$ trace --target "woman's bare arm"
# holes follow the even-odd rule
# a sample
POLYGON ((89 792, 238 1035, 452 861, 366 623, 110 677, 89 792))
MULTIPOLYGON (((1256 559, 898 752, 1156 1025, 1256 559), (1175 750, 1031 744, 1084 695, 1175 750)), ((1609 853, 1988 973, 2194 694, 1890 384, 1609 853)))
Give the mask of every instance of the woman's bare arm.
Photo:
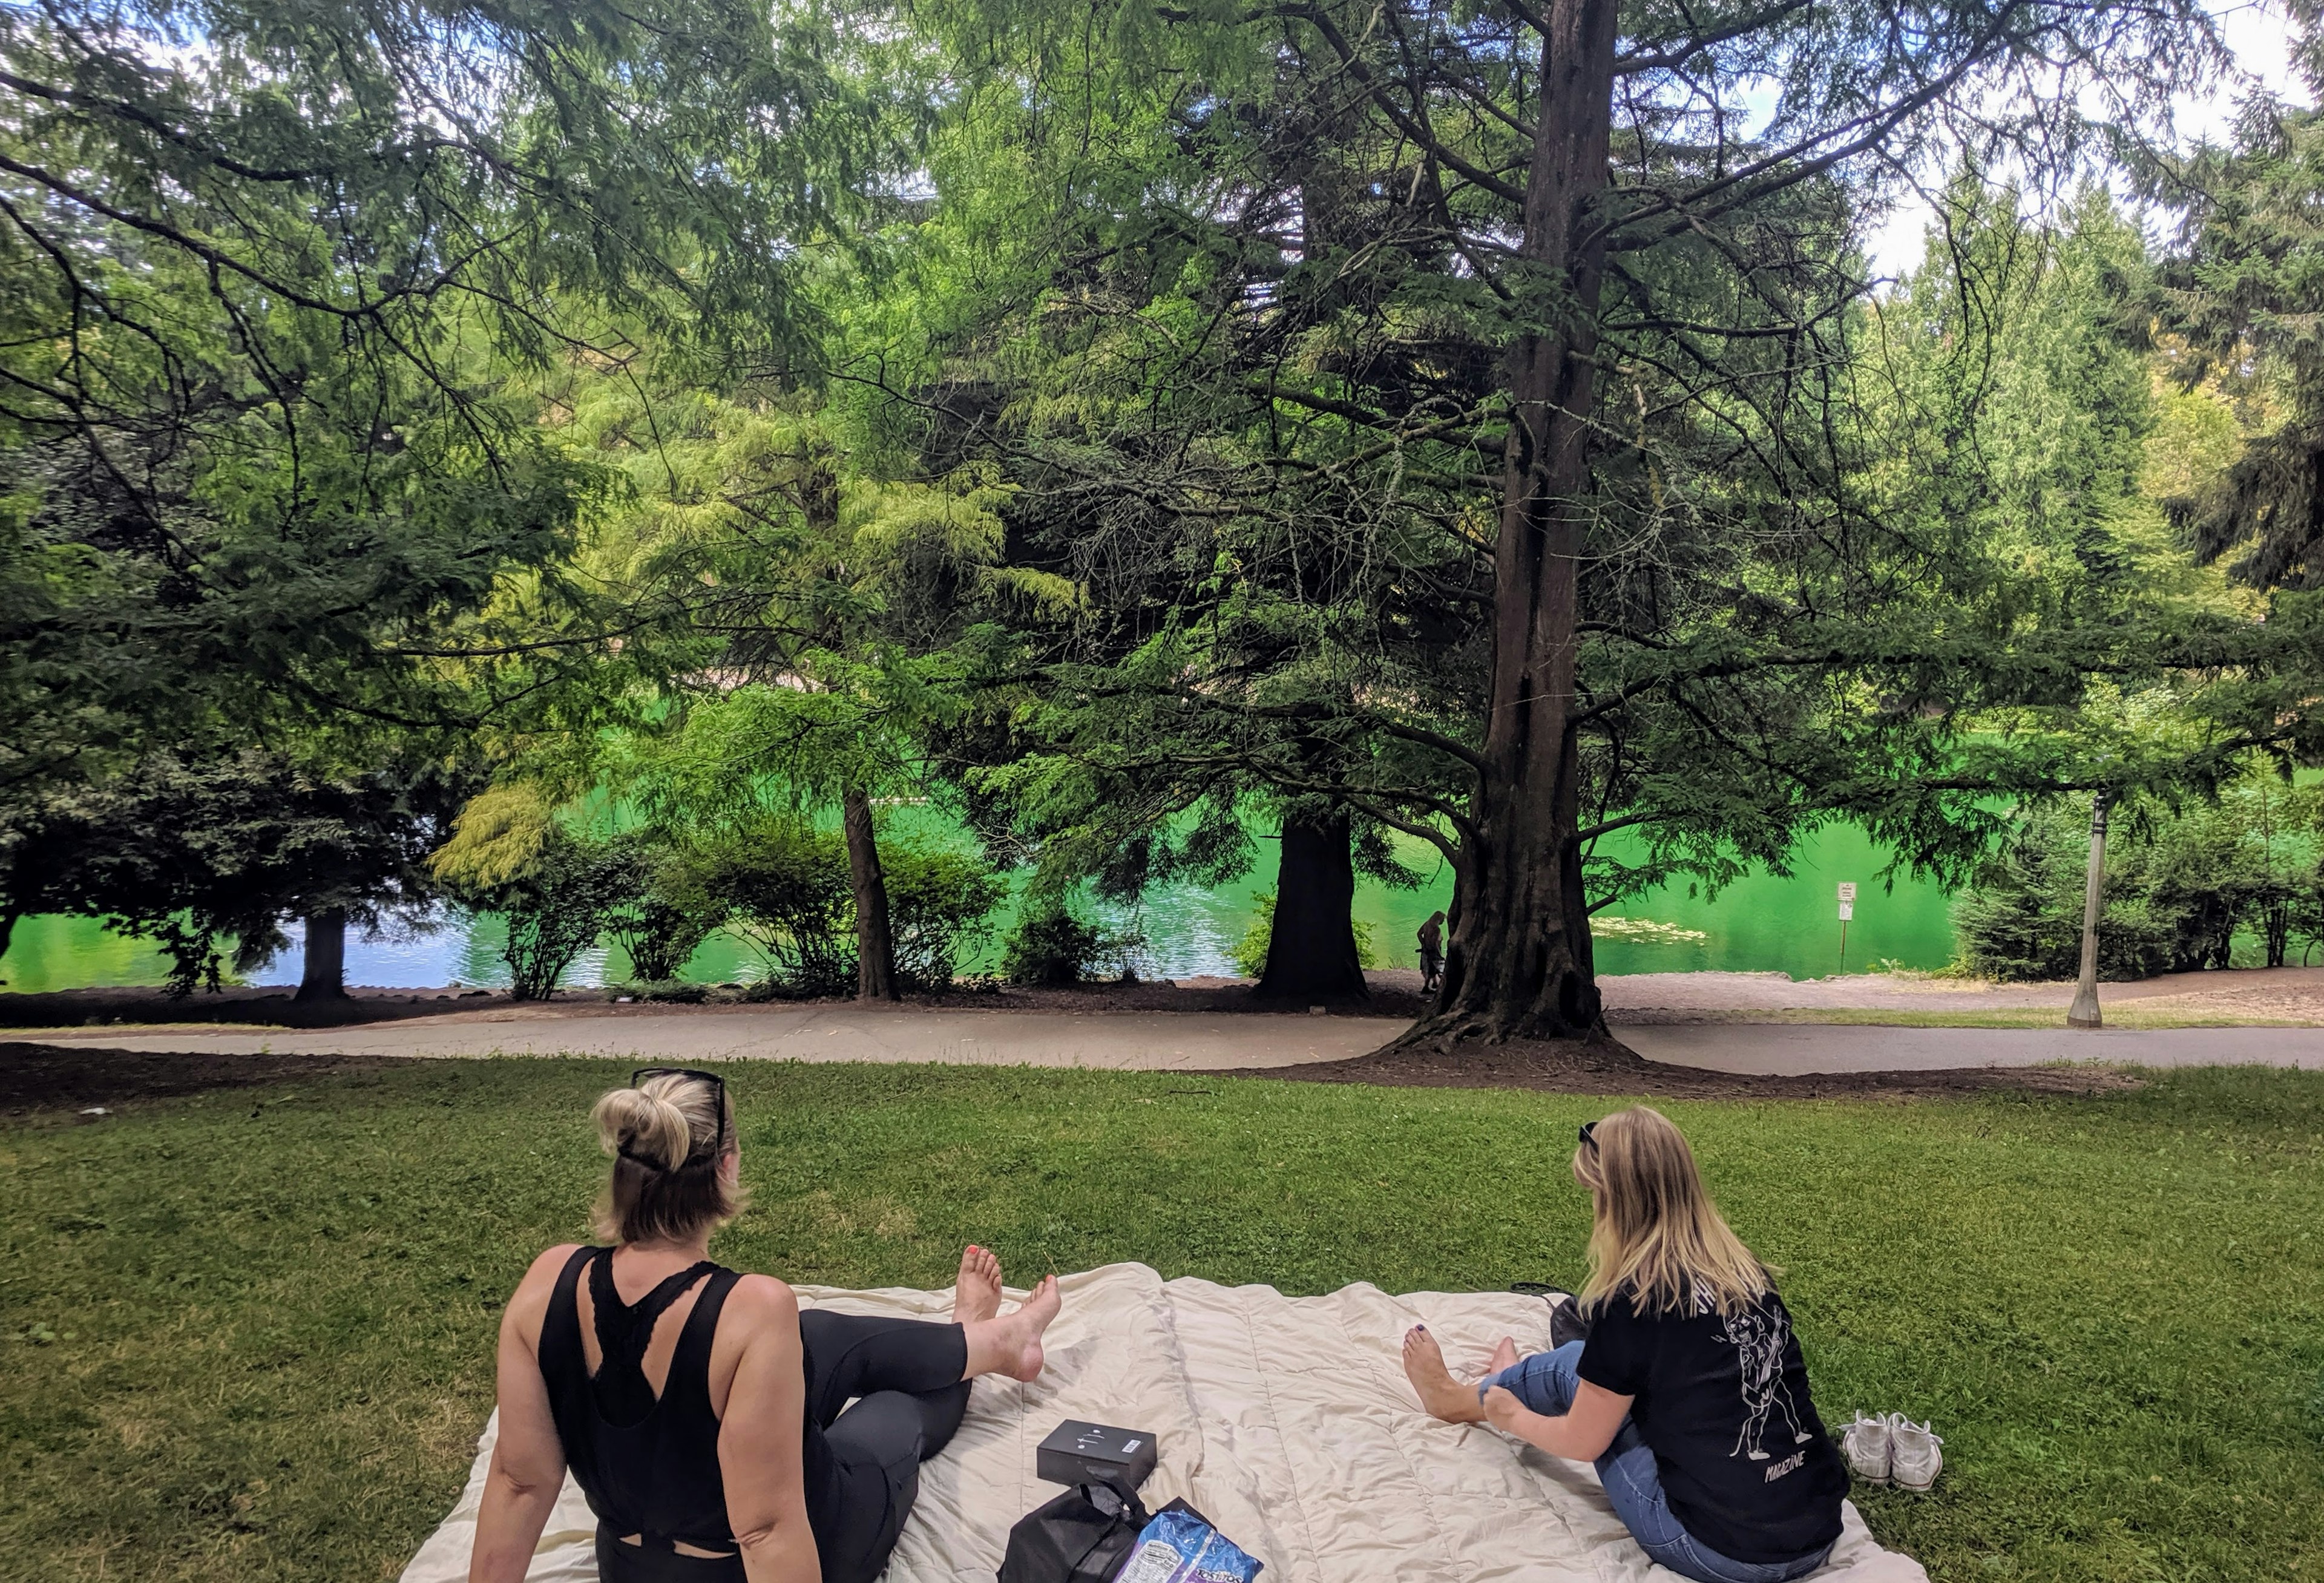
POLYGON ((561 1488, 567 1467, 538 1360, 538 1340, 554 1284, 574 1246, 549 1248, 534 1262, 503 1312, 497 1351, 498 1435, 484 1490, 469 1572, 469 1583, 521 1583, 561 1488))
POLYGON ((802 1459, 805 1384, 796 1297, 787 1285, 768 1276, 750 1275, 740 1280, 727 1298, 721 1325, 740 1324, 742 1348, 722 1417, 718 1450, 729 1517, 751 1583, 819 1583, 821 1569, 816 1542, 807 1521, 802 1459))
POLYGON ((1574 1399, 1566 1414, 1553 1417, 1531 1412, 1508 1389, 1496 1385, 1486 1392, 1482 1404, 1488 1422, 1552 1455, 1577 1460, 1594 1460, 1611 1445, 1635 1398, 1618 1394, 1583 1379, 1578 1383, 1574 1399))

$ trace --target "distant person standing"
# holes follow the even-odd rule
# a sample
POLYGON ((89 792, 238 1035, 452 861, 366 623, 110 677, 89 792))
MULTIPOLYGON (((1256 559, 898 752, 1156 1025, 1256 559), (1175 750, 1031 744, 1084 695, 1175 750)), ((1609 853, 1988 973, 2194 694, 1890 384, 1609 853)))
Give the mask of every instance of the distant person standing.
POLYGON ((1423 974, 1423 993, 1434 992, 1440 985, 1444 962, 1443 944, 1443 926, 1446 915, 1440 910, 1431 915, 1417 931, 1420 969, 1423 974))

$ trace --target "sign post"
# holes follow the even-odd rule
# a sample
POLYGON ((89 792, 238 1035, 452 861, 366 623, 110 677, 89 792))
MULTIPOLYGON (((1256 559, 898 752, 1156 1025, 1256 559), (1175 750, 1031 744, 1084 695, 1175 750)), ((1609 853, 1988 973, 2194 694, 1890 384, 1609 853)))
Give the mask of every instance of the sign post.
POLYGON ((1840 957, 1841 969, 1844 972, 1848 925, 1852 917, 1854 902, 1858 888, 1857 882, 1840 882, 1838 886, 1838 916, 1840 925, 1840 957))

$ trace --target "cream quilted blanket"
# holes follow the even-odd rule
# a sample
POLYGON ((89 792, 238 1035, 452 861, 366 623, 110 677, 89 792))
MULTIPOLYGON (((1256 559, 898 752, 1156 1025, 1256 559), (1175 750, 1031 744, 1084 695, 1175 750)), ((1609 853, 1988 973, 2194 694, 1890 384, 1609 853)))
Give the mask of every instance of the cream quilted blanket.
MULTIPOLYGON (((964 1427, 948 1450, 924 1468, 920 1497, 886 1577, 892 1583, 991 1583, 1012 1523, 1058 1491, 1034 1476, 1034 1447, 1062 1418, 1155 1431, 1162 1445, 1160 1467, 1141 1493, 1150 1507, 1183 1496, 1268 1567, 1262 1583, 1681 1583, 1672 1572, 1651 1566, 1610 1511, 1591 1468, 1551 1459, 1486 1428, 1443 1425, 1421 1413, 1397 1361, 1400 1335, 1416 1319, 1431 1326, 1456 1370, 1475 1367, 1500 1335, 1515 1335, 1522 1351, 1547 1347, 1547 1306, 1536 1298, 1499 1293, 1388 1293, 1361 1284, 1320 1297, 1289 1298, 1267 1286, 1226 1287, 1124 1263, 1064 1278, 1064 1311, 1049 1334, 1049 1368, 1038 1383, 977 1381, 964 1427)), ((478 1497, 494 1435, 488 1422, 463 1497, 402 1574, 402 1583, 464 1583, 478 1497)), ((533 1583, 595 1583, 591 1514, 569 1478, 529 1575, 533 1583)), ((1918 1563, 1876 1545, 1850 1505, 1840 1549, 1817 1578, 1840 1583, 1927 1583, 1918 1563)), ((799 1287, 802 1302, 852 1311, 945 1318, 950 1293, 799 1287)))

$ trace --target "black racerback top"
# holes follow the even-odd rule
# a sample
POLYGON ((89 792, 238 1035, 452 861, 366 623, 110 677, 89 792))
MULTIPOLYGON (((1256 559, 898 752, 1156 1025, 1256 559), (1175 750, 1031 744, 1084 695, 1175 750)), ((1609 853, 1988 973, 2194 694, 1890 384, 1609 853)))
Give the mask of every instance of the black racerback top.
POLYGON ((605 1532, 619 1537, 640 1534, 646 1548, 669 1552, 678 1541, 702 1550, 732 1551, 736 1548, 726 1510, 717 1446, 721 1423, 710 1403, 709 1367, 714 1337, 724 1299, 740 1275, 706 1260, 663 1281, 635 1305, 622 1304, 613 1284, 611 1247, 577 1248, 558 1278, 540 1335, 538 1354, 554 1421, 570 1469, 605 1532), (684 1324, 660 1397, 656 1400, 641 1367, 656 1320, 706 1275, 708 1280, 684 1324), (596 1376, 588 1375, 576 1295, 585 1268, 590 1277, 595 1321, 603 1356, 596 1376))

